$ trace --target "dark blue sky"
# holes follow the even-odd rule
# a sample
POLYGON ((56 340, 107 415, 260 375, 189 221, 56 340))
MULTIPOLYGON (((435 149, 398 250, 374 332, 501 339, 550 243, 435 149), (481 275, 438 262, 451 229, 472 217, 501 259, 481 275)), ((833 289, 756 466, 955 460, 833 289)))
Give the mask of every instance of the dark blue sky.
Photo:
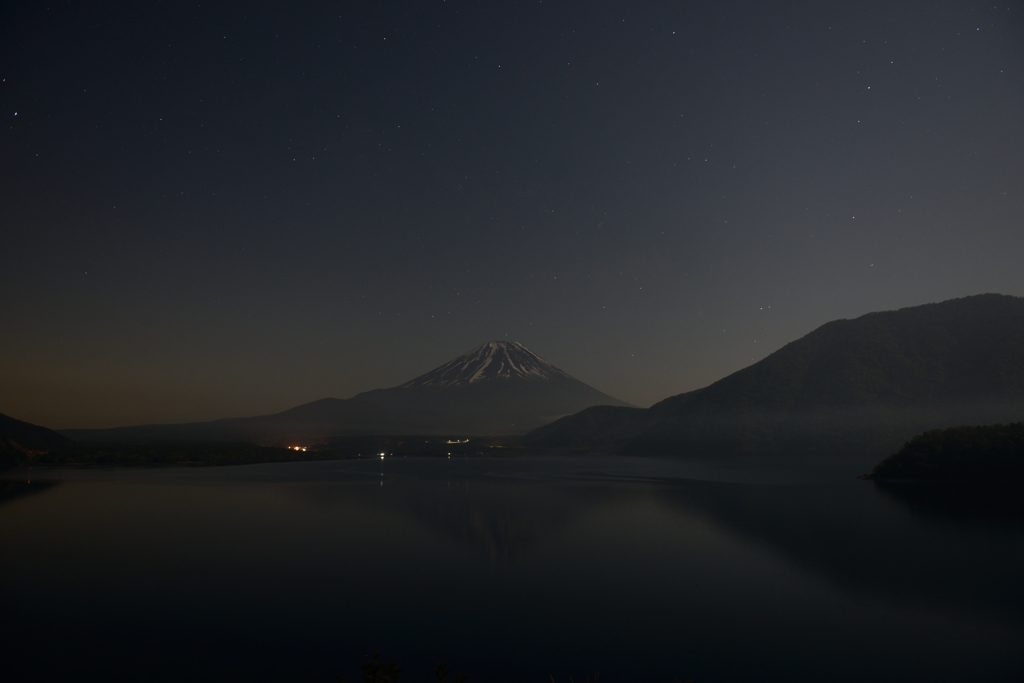
POLYGON ((617 397, 643 405, 711 383, 832 319, 984 292, 1024 295, 1024 14, 1021 3, 940 2, 546 2, 285 3, 24 3, 0 11, 0 412, 53 427, 87 427, 248 415, 403 382, 488 339, 516 339, 571 374, 617 397))

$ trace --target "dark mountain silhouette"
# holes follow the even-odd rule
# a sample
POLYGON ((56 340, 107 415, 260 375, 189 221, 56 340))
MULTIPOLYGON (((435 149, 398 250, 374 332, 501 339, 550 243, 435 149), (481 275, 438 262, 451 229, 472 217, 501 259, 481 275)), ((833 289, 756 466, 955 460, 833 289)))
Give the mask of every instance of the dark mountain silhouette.
POLYGON ((559 448, 697 455, 794 454, 858 455, 868 465, 893 452, 916 432, 953 425, 1016 421, 1024 417, 1024 298, 988 294, 830 322, 758 362, 707 387, 668 398, 646 410, 594 407, 536 430, 526 437, 527 444, 559 448))
POLYGON ((63 430, 64 435, 81 442, 250 442, 268 445, 306 445, 354 435, 429 434, 500 435, 521 434, 560 417, 597 404, 628 405, 578 381, 515 342, 490 342, 432 371, 398 387, 368 391, 348 400, 329 398, 315 401, 276 414, 193 423, 145 425, 109 429, 63 430))
POLYGON ((207 422, 147 425, 102 429, 63 430, 63 434, 78 441, 131 442, 250 442, 281 445, 318 443, 336 437, 358 434, 391 434, 415 431, 411 425, 389 411, 362 401, 327 398, 298 406, 280 413, 244 418, 230 418, 207 422))
POLYGON ((60 450, 67 450, 75 445, 71 440, 52 430, 25 422, 0 414, 0 459, 4 456, 11 456, 38 455, 60 450))
POLYGON ((546 423, 595 405, 624 406, 629 405, 579 381, 541 358, 518 342, 492 341, 468 352, 428 373, 397 387, 374 390, 357 395, 354 399, 372 403, 404 416, 411 422, 424 426, 426 433, 457 433, 477 435, 504 435, 523 434, 546 423))

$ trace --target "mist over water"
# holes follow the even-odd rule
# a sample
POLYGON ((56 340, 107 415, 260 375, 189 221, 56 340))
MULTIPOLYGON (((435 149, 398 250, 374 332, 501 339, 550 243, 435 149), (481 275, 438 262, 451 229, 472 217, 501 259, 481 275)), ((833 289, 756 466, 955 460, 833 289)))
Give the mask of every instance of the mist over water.
POLYGON ((0 491, 0 649, 12 680, 172 680, 331 681, 336 672, 357 680, 359 664, 375 649, 404 665, 402 681, 428 680, 440 660, 474 680, 580 680, 599 671, 602 680, 787 681, 1018 681, 1024 670, 1024 526, 1018 517, 966 516, 939 510, 863 482, 827 476, 798 476, 659 459, 610 458, 381 459, 201 469, 9 472, 0 491))

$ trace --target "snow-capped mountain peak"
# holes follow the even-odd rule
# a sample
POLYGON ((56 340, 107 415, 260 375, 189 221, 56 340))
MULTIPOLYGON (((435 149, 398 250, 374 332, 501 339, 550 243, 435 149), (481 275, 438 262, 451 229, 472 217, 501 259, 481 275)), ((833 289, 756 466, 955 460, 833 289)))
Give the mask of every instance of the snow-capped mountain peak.
POLYGON ((492 380, 525 379, 542 380, 571 377, 535 354, 519 342, 491 341, 458 357, 443 365, 402 385, 402 389, 423 386, 457 386, 492 380))

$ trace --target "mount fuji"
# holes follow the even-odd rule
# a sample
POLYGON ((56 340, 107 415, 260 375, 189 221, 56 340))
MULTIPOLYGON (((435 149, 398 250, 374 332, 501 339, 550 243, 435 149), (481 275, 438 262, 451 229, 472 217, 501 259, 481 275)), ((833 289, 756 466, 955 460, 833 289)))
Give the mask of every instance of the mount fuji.
POLYGON ((369 403, 401 416, 408 422, 422 426, 425 433, 457 432, 469 435, 506 435, 523 434, 535 428, 588 407, 599 405, 626 407, 630 405, 581 382, 543 359, 518 342, 491 341, 399 386, 365 392, 355 396, 353 400, 369 403))
POLYGON ((433 370, 399 386, 364 392, 350 399, 325 398, 270 415, 182 424, 162 424, 100 429, 62 430, 62 434, 75 440, 117 442, 254 442, 267 445, 312 444, 328 442, 339 437, 428 434, 455 434, 471 436, 503 436, 523 434, 560 418, 597 405, 624 407, 630 405, 601 392, 568 375, 517 342, 493 341, 478 347, 433 370))

